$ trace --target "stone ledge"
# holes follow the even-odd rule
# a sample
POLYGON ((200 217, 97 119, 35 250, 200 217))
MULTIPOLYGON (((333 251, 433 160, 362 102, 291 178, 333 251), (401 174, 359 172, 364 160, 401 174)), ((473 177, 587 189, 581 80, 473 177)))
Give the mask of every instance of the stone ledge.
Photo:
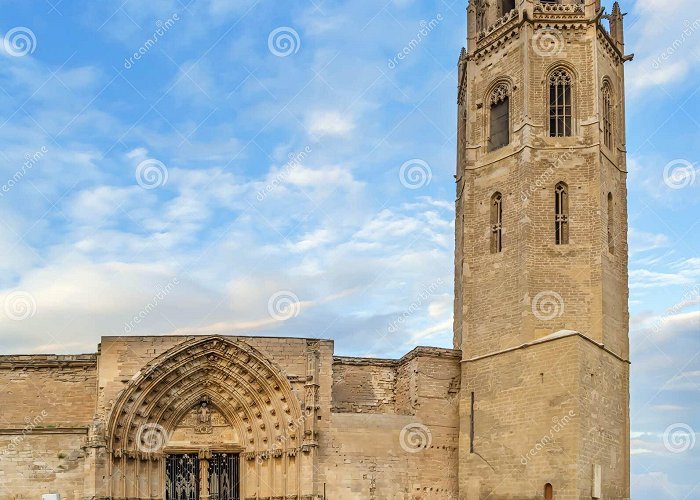
POLYGON ((88 426, 84 427, 47 427, 43 428, 39 427, 34 427, 30 430, 27 430, 26 427, 14 427, 0 428, 0 435, 26 435, 33 434, 31 435, 42 434, 67 434, 88 435, 88 426))
POLYGON ((48 354, 42 354, 40 355, 0 355, 0 369, 33 368, 63 368, 86 367, 97 367, 97 354, 60 355, 48 354))
POLYGON ((522 349, 528 348, 534 346, 561 339, 573 337, 579 337, 587 341, 603 350, 617 359, 625 363, 630 364, 629 360, 623 358, 606 347, 602 344, 579 332, 571 330, 562 330, 536 340, 513 347, 463 360, 460 362, 465 363, 473 362, 522 349))
POLYGON ((432 347, 416 347, 405 355, 399 359, 375 358, 336 356, 333 357, 333 364, 361 365, 372 366, 386 366, 391 367, 398 366, 418 357, 451 358, 460 359, 462 354, 460 350, 432 347))

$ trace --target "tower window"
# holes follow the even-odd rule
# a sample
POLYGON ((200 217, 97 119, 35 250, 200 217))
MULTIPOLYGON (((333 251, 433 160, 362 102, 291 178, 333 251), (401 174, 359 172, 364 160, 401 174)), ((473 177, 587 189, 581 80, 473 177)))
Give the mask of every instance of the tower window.
POLYGON ((491 95, 490 102, 490 129, 488 145, 488 151, 493 151, 505 146, 509 143, 510 122, 509 119, 509 101, 510 93, 509 86, 505 83, 500 83, 494 90, 491 95))
POLYGON ((491 224, 491 253, 500 253, 502 250, 502 227, 503 205, 502 194, 498 192, 491 197, 491 210, 490 214, 491 224))
POLYGON ((515 0, 501 0, 500 4, 501 8, 501 15, 505 15, 509 13, 513 10, 515 9, 515 0))
POLYGON ((560 181, 555 188, 555 241, 557 245, 568 244, 569 242, 569 211, 568 188, 566 184, 560 181))
POLYGON ((602 92, 603 105, 602 114, 604 143, 607 148, 612 148, 613 140, 613 129, 612 124, 613 120, 612 101, 612 93, 609 82, 605 81, 602 92))
POLYGON ((608 193, 607 200, 607 219, 608 245, 610 253, 614 253, 615 248, 614 245, 614 210, 613 197, 612 193, 608 193))
POLYGON ((550 92, 550 128, 549 133, 550 137, 567 137, 572 136, 572 81, 571 77, 567 71, 563 69, 557 69, 550 76, 549 82, 550 92))

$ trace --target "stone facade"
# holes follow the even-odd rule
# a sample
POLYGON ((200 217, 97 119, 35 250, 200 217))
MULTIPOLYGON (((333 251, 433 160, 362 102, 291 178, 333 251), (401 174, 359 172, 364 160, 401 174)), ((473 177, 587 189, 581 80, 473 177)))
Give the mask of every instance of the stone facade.
POLYGON ((169 455, 194 454, 200 462, 200 498, 209 498, 204 472, 212 453, 223 452, 240 455, 240 499, 397 498, 457 498, 458 397, 460 376, 459 351, 419 347, 398 361, 334 357, 332 340, 215 336, 103 337, 97 356, 4 356, 0 358, 0 383, 6 390, 2 392, 3 422, 0 432, 0 498, 32 499, 49 492, 60 493, 63 500, 100 498, 121 499, 163 498, 166 480, 164 459, 169 455))
POLYGON ((0 499, 36 499, 45 493, 60 493, 62 500, 85 499, 143 500, 160 498, 273 500, 428 499, 491 500, 629 498, 629 380, 625 134, 622 15, 616 5, 604 29, 599 0, 472 0, 468 10, 468 42, 459 59, 454 350, 419 347, 397 360, 337 357, 331 340, 230 336, 103 337, 95 355, 0 356, 0 499), (550 121, 553 78, 567 86, 561 121, 550 121), (233 496, 220 495, 234 481, 233 496), (560 123, 565 125, 563 134, 551 134, 560 123))

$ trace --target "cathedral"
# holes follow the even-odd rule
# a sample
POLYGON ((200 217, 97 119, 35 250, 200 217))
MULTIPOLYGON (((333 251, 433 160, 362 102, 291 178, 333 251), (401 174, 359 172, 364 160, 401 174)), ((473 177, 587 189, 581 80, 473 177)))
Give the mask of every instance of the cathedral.
POLYGON ((242 336, 148 336, 102 337, 96 353, 77 355, 0 355, 0 499, 224 500, 430 500, 629 499, 629 339, 624 67, 623 15, 617 2, 608 14, 597 0, 471 0, 467 12, 467 41, 458 58, 454 349, 417 347, 399 359, 353 358, 335 354, 333 340, 242 336))

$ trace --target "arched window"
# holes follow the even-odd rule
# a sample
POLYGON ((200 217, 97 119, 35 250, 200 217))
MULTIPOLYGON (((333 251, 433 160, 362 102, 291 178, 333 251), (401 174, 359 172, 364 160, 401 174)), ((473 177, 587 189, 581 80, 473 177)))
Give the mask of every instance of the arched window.
POLYGON ((509 143, 510 122, 509 119, 509 105, 510 89, 507 83, 500 83, 492 92, 490 98, 490 125, 488 145, 488 151, 493 151, 505 146, 509 143))
POLYGON ((569 211, 568 188, 566 184, 560 181, 555 188, 555 241, 557 245, 568 244, 569 240, 569 211))
POLYGON ((609 252, 613 254, 615 249, 614 245, 615 243, 614 240, 614 210, 613 197, 612 193, 608 193, 607 200, 607 222, 608 242, 609 252))
POLYGON ((515 7, 515 0, 500 0, 500 12, 502 16, 507 14, 511 12, 515 7))
POLYGON ((491 198, 490 210, 491 232, 491 253, 501 253, 503 246, 502 247, 503 214, 503 201, 501 193, 495 192, 491 198))
POLYGON ((553 486, 549 483, 548 482, 545 486, 544 495, 545 500, 552 500, 554 499, 553 492, 553 486))
POLYGON ((551 73, 549 80, 549 106, 550 116, 549 133, 550 137, 568 137, 573 135, 572 128, 572 79, 569 73, 564 69, 557 69, 551 73))
POLYGON ((612 91, 609 82, 606 81, 603 86, 602 93, 602 110, 603 132, 604 143, 607 148, 612 148, 613 140, 613 120, 612 97, 612 91))

